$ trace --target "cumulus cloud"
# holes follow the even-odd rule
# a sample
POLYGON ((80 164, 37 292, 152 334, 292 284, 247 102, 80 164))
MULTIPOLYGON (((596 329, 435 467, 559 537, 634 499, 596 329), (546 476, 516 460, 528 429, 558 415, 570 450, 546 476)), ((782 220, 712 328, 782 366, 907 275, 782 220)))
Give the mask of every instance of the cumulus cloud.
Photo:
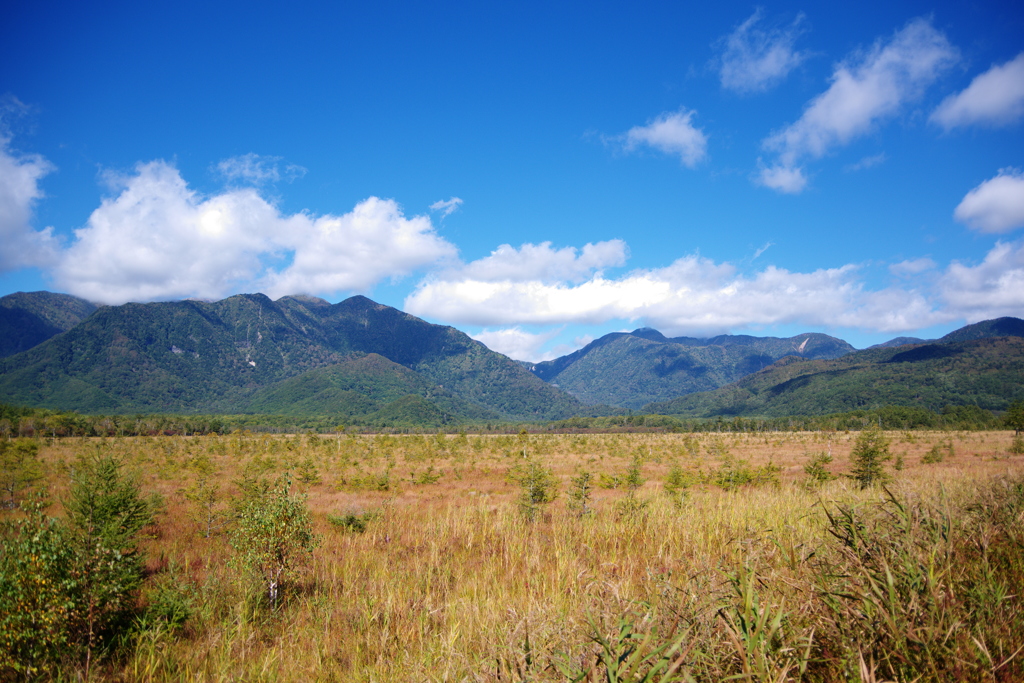
POLYGON ((966 319, 969 323, 1004 316, 1020 316, 1024 308, 1024 243, 1008 243, 998 242, 979 265, 971 266, 955 262, 944 272, 938 286, 945 316, 950 319, 966 319))
POLYGON ((276 183, 283 178, 290 182, 306 174, 306 168, 293 164, 284 164, 282 170, 282 157, 260 155, 252 153, 221 160, 215 167, 217 173, 230 183, 252 184, 257 186, 276 183))
POLYGON ((481 282, 527 282, 534 281, 547 282, 564 281, 577 282, 602 269, 624 265, 627 257, 627 246, 623 240, 614 239, 593 244, 589 242, 580 249, 573 247, 553 248, 551 242, 545 242, 538 245, 527 243, 515 248, 507 244, 501 245, 488 256, 458 267, 442 277, 466 278, 481 282))
POLYGON ((635 271, 615 280, 596 275, 581 283, 472 279, 468 277, 426 280, 404 302, 408 312, 464 323, 486 325, 537 324, 598 324, 620 319, 635 321, 641 319, 647 324, 671 334, 773 324, 800 323, 812 325, 864 326, 882 330, 917 328, 930 309, 920 297, 904 290, 894 294, 866 293, 856 276, 857 268, 853 265, 798 274, 772 265, 751 276, 741 275, 731 264, 719 264, 693 254, 680 259, 665 268, 635 271))
POLYGON ((837 146, 841 146, 868 132, 881 121, 898 113, 906 104, 919 98, 938 76, 958 60, 958 52, 927 19, 915 19, 887 41, 879 41, 869 50, 850 57, 836 67, 830 87, 808 104, 799 120, 766 139, 763 144, 766 149, 777 153, 779 162, 767 175, 762 171, 761 183, 784 192, 798 192, 798 182, 768 184, 774 178, 787 178, 783 170, 797 173, 803 160, 820 158, 837 146))
POLYGON ((961 319, 978 320, 995 315, 1019 314, 1024 306, 1024 246, 997 245, 978 266, 954 263, 944 270, 928 257, 891 264, 890 271, 907 282, 879 289, 868 289, 857 264, 798 273, 771 265, 751 273, 741 273, 735 266, 694 255, 684 257, 663 268, 635 270, 614 279, 596 271, 580 282, 521 277, 483 276, 479 261, 424 280, 404 303, 408 312, 465 324, 512 328, 476 338, 528 358, 543 342, 527 336, 518 325, 602 324, 617 320, 640 321, 671 335, 698 334, 784 324, 830 327, 852 327, 887 332, 903 332, 961 319))
POLYGON ((642 146, 648 146, 669 155, 677 155, 684 166, 692 168, 707 157, 707 137, 702 130, 692 125, 692 120, 696 112, 682 107, 678 112, 666 112, 644 126, 634 127, 618 138, 627 152, 633 151, 642 146))
POLYGON ((455 212, 463 203, 463 199, 456 197, 452 197, 447 200, 440 200, 430 205, 430 209, 435 212, 440 212, 443 219, 455 212))
POLYGON ((76 230, 74 243, 63 252, 52 273, 57 283, 68 291, 91 300, 108 303, 193 297, 218 298, 239 291, 263 291, 272 296, 304 292, 366 291, 382 279, 404 276, 436 261, 455 257, 456 249, 437 235, 427 217, 406 218, 395 201, 369 197, 345 215, 282 214, 253 188, 236 189, 205 198, 189 188, 177 169, 161 160, 139 165, 131 175, 111 178, 114 195, 104 199, 83 228, 76 230))
POLYGON ((783 28, 762 26, 762 11, 758 9, 751 16, 720 42, 722 52, 719 64, 720 81, 723 88, 741 93, 762 92, 778 84, 796 67, 807 58, 807 53, 795 50, 794 44, 803 31, 804 16, 799 14, 790 26, 783 28))
POLYGON ((947 129, 974 124, 1005 125, 1016 121, 1024 117, 1024 51, 1015 58, 1003 65, 994 65, 987 71, 975 77, 966 89, 957 94, 947 97, 932 114, 930 120, 947 129))
POLYGON ((558 330, 549 331, 540 333, 531 333, 523 330, 517 326, 495 330, 485 329, 471 336, 482 343, 490 349, 514 359, 535 362, 552 359, 558 357, 558 352, 554 350, 543 351, 542 347, 553 339, 558 334, 558 330))
POLYGON ((47 265, 53 261, 58 246, 51 227, 36 231, 31 225, 34 205, 44 195, 38 182, 55 168, 46 159, 36 154, 22 154, 10 149, 11 140, 0 125, 0 243, 4 244, 0 250, 0 272, 26 267, 47 265))
POLYGON ((997 176, 983 182, 969 192, 955 209, 954 216, 956 220, 975 230, 987 233, 1005 233, 1024 226, 1024 175, 1018 169, 1001 169, 997 176))
POLYGON ((803 191, 807 184, 807 179, 802 169, 798 168, 777 165, 769 167, 761 167, 757 179, 759 184, 782 193, 791 194, 797 194, 803 191))

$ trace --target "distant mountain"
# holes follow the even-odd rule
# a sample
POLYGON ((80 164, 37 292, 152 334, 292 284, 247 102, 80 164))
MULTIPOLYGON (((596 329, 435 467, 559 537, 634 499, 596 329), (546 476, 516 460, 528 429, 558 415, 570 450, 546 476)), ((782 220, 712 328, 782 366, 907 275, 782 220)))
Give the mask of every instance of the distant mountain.
POLYGON ((415 394, 452 419, 496 416, 505 419, 553 419, 573 414, 581 406, 574 398, 534 377, 517 363, 490 350, 454 328, 432 324, 363 297, 353 297, 334 305, 313 297, 284 297, 274 302, 262 294, 246 294, 215 302, 185 301, 101 307, 75 327, 28 350, 0 361, 0 401, 89 412, 205 412, 232 413, 256 411, 349 415, 376 412, 395 402, 415 394))
POLYGON ((936 340, 929 340, 913 337, 898 337, 888 341, 868 347, 869 349, 884 348, 890 348, 912 344, 922 344, 931 342, 936 340))
POLYGON ((1014 317, 1002 317, 997 319, 987 320, 965 326, 944 336, 936 341, 943 343, 966 341, 976 339, 1006 336, 1024 337, 1024 320, 1014 317))
POLYGON ((790 357, 734 383, 712 391, 687 395, 667 402, 652 403, 644 407, 645 412, 692 417, 819 415, 892 405, 921 407, 937 411, 948 405, 975 405, 988 410, 1005 409, 1012 401, 1024 399, 1024 338, 1017 336, 999 336, 943 343, 867 349, 833 360, 806 360, 790 357))
POLYGON ((629 333, 614 333, 606 335, 573 353, 551 361, 528 365, 536 376, 565 390, 586 404, 607 404, 637 409, 653 401, 665 401, 685 394, 715 389, 762 369, 788 355, 810 358, 837 358, 856 350, 845 341, 822 334, 809 333, 786 338, 723 335, 705 339, 686 337, 668 338, 652 328, 642 328, 629 333))
POLYGON ((41 291, 37 292, 18 292, 0 298, 0 358, 10 356, 33 347, 75 326, 93 312, 98 306, 85 300, 69 295, 41 291))

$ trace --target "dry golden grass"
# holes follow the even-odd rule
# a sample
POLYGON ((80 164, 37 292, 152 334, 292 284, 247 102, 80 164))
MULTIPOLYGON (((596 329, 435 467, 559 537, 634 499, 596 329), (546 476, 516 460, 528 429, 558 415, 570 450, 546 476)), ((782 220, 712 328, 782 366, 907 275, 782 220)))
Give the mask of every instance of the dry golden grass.
MULTIPOLYGON (((679 669, 699 681, 738 675, 743 680, 859 680, 861 664, 880 679, 916 670, 923 680, 940 680, 945 654, 917 655, 914 643, 942 639, 909 622, 909 654, 884 643, 876 650, 841 619, 864 619, 864 629, 882 629, 869 602, 829 607, 823 583, 829 568, 861 566, 830 534, 826 509, 885 503, 883 489, 859 490, 843 477, 810 491, 803 468, 814 452, 831 452, 833 473, 850 472, 849 458, 857 433, 799 433, 467 436, 293 436, 155 437, 59 440, 43 448, 50 492, 59 501, 77 457, 93 452, 113 452, 138 474, 144 491, 161 494, 165 504, 146 549, 150 574, 145 601, 161 586, 183 597, 192 614, 179 632, 152 626, 136 634, 119 658, 109 660, 105 676, 124 680, 431 681, 566 680, 553 664, 559 660, 589 667, 598 649, 591 637, 614 632, 625 616, 639 633, 685 633, 685 665, 679 669), (227 504, 245 471, 273 477, 290 473, 296 489, 305 492, 321 542, 309 571, 287 592, 285 605, 271 611, 226 564, 232 554, 223 531, 206 539, 184 492, 206 465, 227 504), (777 483, 726 490, 705 482, 692 485, 681 503, 666 494, 663 485, 673 465, 706 476, 728 462, 779 466, 777 483), (584 469, 607 481, 623 477, 634 458, 641 459, 644 484, 635 494, 647 507, 626 515, 617 504, 630 494, 622 488, 594 488, 594 514, 581 520, 566 507, 569 479, 584 469), (559 479, 561 494, 532 524, 523 520, 516 505, 519 488, 507 475, 524 457, 539 461, 559 479), (778 633, 741 626, 752 595, 761 612, 780 615, 778 633), (328 521, 328 515, 377 512, 364 533, 346 531, 328 521), (869 659, 891 650, 892 660, 869 659)), ((952 505, 960 516, 990 481, 1021 481, 1024 458, 1006 453, 1013 436, 1006 432, 889 432, 892 453, 904 461, 889 487, 900 500, 952 505), (921 463, 934 444, 953 444, 941 463, 921 463)), ((1007 680, 1024 672, 1011 656, 1024 635, 977 629, 963 621, 965 647, 988 651, 989 665, 978 652, 957 676, 965 680, 1007 680)), ((995 600, 1005 625, 1024 624, 1016 597, 995 600)), ((952 575, 942 584, 954 600, 952 575)))

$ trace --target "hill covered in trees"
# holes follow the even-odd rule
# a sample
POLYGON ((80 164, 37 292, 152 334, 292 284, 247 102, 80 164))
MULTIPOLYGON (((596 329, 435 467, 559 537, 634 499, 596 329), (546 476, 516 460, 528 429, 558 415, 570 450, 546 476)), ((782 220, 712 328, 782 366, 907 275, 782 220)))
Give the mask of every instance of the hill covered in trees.
POLYGON ((454 328, 432 324, 358 295, 334 305, 312 297, 284 297, 275 302, 260 294, 234 296, 218 302, 184 301, 100 307, 74 327, 29 349, 0 361, 0 401, 94 413, 160 412, 177 413, 281 413, 303 410, 343 416, 376 412, 397 399, 410 407, 409 395, 416 395, 453 420, 484 417, 543 420, 570 416, 581 407, 576 400, 454 328))
POLYGON ((918 407, 940 412, 945 406, 972 405, 988 410, 1005 410, 1012 402, 1024 399, 1024 337, 998 336, 942 343, 873 348, 830 360, 807 360, 790 357, 730 385, 711 391, 682 396, 668 402, 655 402, 643 407, 645 412, 690 417, 820 415, 887 406, 918 407))
POLYGON ((723 335, 705 339, 686 337, 667 338, 655 329, 644 328, 628 333, 612 333, 602 337, 573 353, 551 361, 527 365, 535 375, 562 388, 586 404, 606 404, 638 409, 649 402, 669 400, 681 395, 716 389, 766 367, 786 356, 793 355, 810 359, 835 358, 856 351, 848 342, 823 334, 807 333, 788 338, 723 335))

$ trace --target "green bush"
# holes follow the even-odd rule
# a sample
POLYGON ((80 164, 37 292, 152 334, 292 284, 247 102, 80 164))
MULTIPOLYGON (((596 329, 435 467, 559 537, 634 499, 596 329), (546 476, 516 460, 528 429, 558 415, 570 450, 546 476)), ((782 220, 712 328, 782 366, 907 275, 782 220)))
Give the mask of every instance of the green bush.
POLYGON ((4 525, 0 561, 0 644, 0 679, 7 680, 14 676, 27 679, 52 673, 74 642, 75 629, 81 618, 77 594, 79 585, 75 575, 76 557, 66 527, 57 520, 46 517, 42 501, 25 506, 27 517, 4 525))
POLYGON ((850 476, 856 481, 862 489, 884 483, 888 478, 884 465, 891 457, 889 449, 889 442, 881 431, 875 427, 861 432, 856 441, 851 454, 851 460, 853 464, 853 470, 850 476))
POLYGON ((581 518, 593 512, 591 501, 594 484, 593 479, 593 475, 588 471, 583 471, 578 475, 570 479, 571 488, 568 493, 568 508, 581 518))
POLYGON ((39 445, 37 441, 30 439, 19 438, 14 440, 0 440, 0 492, 6 493, 6 500, 1 505, 8 508, 14 508, 18 506, 19 495, 24 493, 42 478, 42 473, 38 458, 39 445))
POLYGON ((509 472, 509 478, 520 486, 521 492, 519 498, 519 507, 524 517, 529 521, 535 520, 541 509, 557 497, 557 481, 550 470, 533 459, 526 463, 517 466, 509 472))
POLYGON ((231 534, 231 544, 236 553, 233 563, 235 567, 247 572, 265 588, 272 607, 276 606, 282 585, 303 567, 318 544, 318 539, 314 532, 304 497, 290 495, 290 481, 280 480, 262 490, 257 489, 244 497, 237 509, 236 523, 231 534))
POLYGON ((836 478, 826 467, 833 461, 832 455, 828 452, 823 451, 814 454, 808 463, 804 466, 804 470, 808 477, 806 485, 812 489, 836 478))

